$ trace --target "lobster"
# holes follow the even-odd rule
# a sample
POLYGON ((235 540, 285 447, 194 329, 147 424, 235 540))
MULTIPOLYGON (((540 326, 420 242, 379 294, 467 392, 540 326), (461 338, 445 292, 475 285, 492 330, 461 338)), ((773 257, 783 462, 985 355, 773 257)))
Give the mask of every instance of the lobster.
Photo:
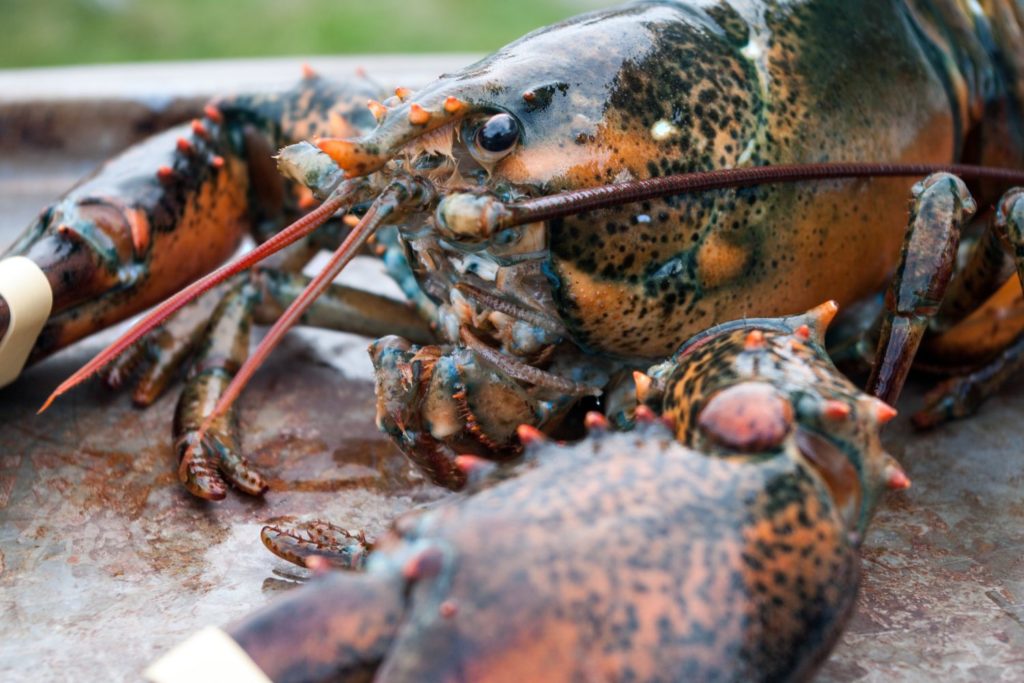
POLYGON ((527 424, 517 430, 526 450, 518 460, 500 464, 473 456, 459 457, 470 482, 462 493, 399 519, 375 544, 324 521, 293 528, 265 527, 263 540, 276 554, 303 565, 351 570, 331 572, 222 631, 204 631, 153 665, 147 675, 160 683, 191 679, 218 666, 220 675, 235 679, 248 666, 273 681, 373 680, 774 680, 808 678, 829 650, 853 608, 858 582, 858 546, 881 493, 910 485, 902 469, 881 447, 878 431, 896 413, 886 404, 861 392, 834 368, 823 348, 825 329, 837 309, 830 301, 801 316, 728 322, 698 335, 650 372, 653 386, 637 394, 636 428, 616 433, 597 411, 586 415, 588 437, 570 444, 555 443, 527 424), (216 654, 200 654, 210 639, 219 644, 216 654))
POLYGON ((855 6, 837 0, 743 3, 723 2, 644 2, 592 13, 535 32, 415 93, 402 89, 357 108, 365 90, 308 82, 284 102, 251 97, 219 102, 187 128, 152 143, 165 161, 154 170, 131 151, 90 182, 129 178, 98 211, 89 184, 68 195, 75 221, 50 210, 9 253, 35 261, 59 303, 34 358, 171 293, 197 272, 182 273, 181 264, 202 251, 196 271, 214 268, 250 225, 260 246, 183 288, 57 389, 51 400, 105 367, 108 381, 118 385, 142 355, 154 359, 137 394, 144 399, 164 386, 189 349, 199 349, 173 428, 183 483, 200 498, 223 498, 229 484, 259 494, 266 484, 243 457, 233 403, 256 368, 290 326, 301 321, 389 334, 373 344, 379 426, 436 482, 457 490, 468 482, 458 457, 519 458, 523 423, 551 434, 571 429, 578 410, 597 407, 621 426, 631 422, 635 393, 685 402, 648 369, 669 357, 682 340, 722 320, 789 314, 829 297, 847 305, 877 292, 894 273, 881 310, 838 347, 851 359, 873 357, 868 392, 894 403, 919 348, 925 367, 960 375, 942 386, 915 420, 924 427, 970 413, 1021 361, 1021 193, 1005 186, 1024 182, 1019 112, 1023 84, 1017 39, 1024 17, 1018 3, 994 0, 983 8, 952 1, 868 0, 855 6), (332 315, 350 296, 330 282, 371 240, 411 303, 364 299, 357 315, 332 315), (999 200, 958 268, 960 236, 976 210, 975 194, 983 207, 999 200), (326 268, 300 292, 297 266, 322 246, 337 247, 326 268), (217 253, 193 249, 176 231, 201 224, 203 234, 216 234, 217 253), (267 180, 265 149, 288 143, 277 160, 289 181, 267 180), (246 342, 252 322, 275 324, 251 356, 246 342), (155 244, 165 245, 174 267, 149 269, 155 244), (903 226, 907 176, 926 177, 912 188, 909 225, 903 226), (280 230, 312 196, 320 207, 280 230), (231 197, 223 215, 194 209, 231 197), (245 270, 277 251, 279 261, 248 275, 245 270), (138 220, 135 196, 157 198, 138 220), (837 36, 834 25, 859 27, 837 36))
MULTIPOLYGON (((863 337, 879 341, 869 391, 894 403, 919 345, 930 366, 970 372, 937 394, 917 421, 923 425, 967 413, 1019 363, 1020 318, 1012 312, 1020 284, 1006 279, 1008 256, 1019 243, 1018 193, 1008 192, 959 273, 953 275, 960 232, 976 205, 964 182, 938 175, 915 187, 910 225, 900 230, 904 182, 879 176, 924 174, 944 167, 972 180, 986 204, 999 184, 1018 180, 1021 151, 1011 105, 1016 97, 1009 24, 964 12, 957 4, 876 1, 859 8, 829 1, 762 5, 643 3, 590 14, 529 35, 469 68, 362 109, 367 83, 300 90, 282 102, 243 98, 213 107, 170 147, 175 131, 118 160, 43 216, 10 251, 41 261, 57 305, 33 352, 34 358, 156 300, 222 258, 243 232, 220 227, 253 225, 261 247, 183 289, 60 387, 57 396, 128 351, 106 373, 116 385, 146 348, 157 359, 135 395, 146 403, 206 328, 206 304, 180 311, 191 299, 292 242, 281 273, 293 273, 316 245, 341 243, 327 268, 299 295, 292 276, 231 284, 202 350, 178 411, 175 430, 183 481, 195 495, 214 499, 226 496, 225 478, 244 492, 259 493, 266 485, 243 457, 231 404, 254 369, 290 325, 302 318, 316 325, 312 302, 383 224, 378 247, 421 318, 376 297, 355 318, 395 334, 374 344, 379 424, 436 482, 457 489, 464 480, 453 460, 459 452, 514 458, 521 422, 552 432, 589 396, 603 396, 608 414, 621 414, 613 397, 629 389, 632 371, 669 354, 678 341, 719 320, 800 310, 827 296, 846 304, 873 293, 896 268, 884 311, 863 337), (319 143, 287 146, 278 162, 287 175, 309 187, 307 194, 266 174, 266 148, 314 135, 319 143), (825 26, 852 14, 871 25, 856 40, 836 41, 825 26), (260 347, 246 361, 248 324, 281 314, 260 347), (209 216, 210 248, 194 251, 185 235, 199 214, 209 216), (311 192, 325 202, 284 231, 290 208, 311 192), (330 229, 330 217, 343 208, 352 230, 330 229), (161 154, 166 162, 153 173, 138 161, 161 154), (116 181, 123 184, 97 206, 95 196, 116 181), (227 210, 203 205, 206 194, 227 203, 227 210), (230 192, 212 184, 236 177, 230 192)), ((992 16, 1014 21, 1014 4, 995 3, 992 16)), ((855 357, 871 342, 852 344, 855 357)))

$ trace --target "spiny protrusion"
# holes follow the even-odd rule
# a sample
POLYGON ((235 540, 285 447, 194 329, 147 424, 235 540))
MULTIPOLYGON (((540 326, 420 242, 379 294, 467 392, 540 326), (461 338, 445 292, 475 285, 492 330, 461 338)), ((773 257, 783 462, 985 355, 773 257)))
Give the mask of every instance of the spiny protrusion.
POLYGON ((400 101, 404 102, 411 94, 411 90, 407 88, 403 87, 397 87, 395 90, 395 96, 399 98, 400 101))
POLYGON ((309 63, 302 63, 301 68, 302 78, 305 80, 309 80, 317 78, 318 74, 312 67, 309 63))
POLYGON ((454 461, 455 466, 468 477, 475 476, 495 468, 495 464, 487 459, 475 455, 467 454, 464 454, 455 456, 454 461))
POLYGON ((408 116, 409 122, 413 125, 425 125, 430 121, 431 117, 430 113, 418 104, 413 103, 410 107, 408 116))
POLYGON ((823 414, 828 418, 834 420, 842 420, 848 418, 852 411, 851 407, 845 402, 838 400, 829 400, 824 403, 823 414))
POLYGON ((207 128, 200 119, 193 119, 191 123, 191 130, 195 136, 204 140, 209 138, 209 132, 207 128))
POLYGON ((522 95, 523 100, 528 103, 533 102, 536 98, 536 94, 532 91, 525 91, 522 95))
POLYGON ((223 157, 219 155, 214 155, 211 159, 210 163, 213 168, 218 170, 224 167, 225 161, 223 157))
POLYGON ((894 462, 886 466, 884 472, 884 477, 887 488, 892 491, 901 491, 911 488, 911 481, 902 468, 894 462))
POLYGON ((648 424, 654 423, 657 419, 657 416, 651 408, 645 405, 638 405, 635 411, 635 419, 637 423, 648 424))
POLYGON ((383 121, 387 114, 388 110, 382 103, 374 99, 369 99, 367 102, 367 106, 370 110, 376 121, 379 123, 383 121))
POLYGON ((141 209, 136 208, 132 209, 126 209, 124 213, 129 223, 133 246, 136 254, 141 255, 148 249, 151 238, 151 227, 145 211, 141 209))
POLYGON ((83 242, 84 240, 81 234, 75 228, 70 225, 65 223, 60 223, 56 229, 59 235, 66 239, 77 242, 83 242))
POLYGON ((875 399, 875 410, 877 422, 880 424, 886 424, 896 417, 898 413, 896 409, 880 399, 875 399))
POLYGON ((427 548, 416 555, 406 562, 402 569, 402 574, 405 579, 410 581, 434 576, 438 574, 442 568, 443 558, 442 554, 437 548, 427 548))
POLYGON ((223 113, 214 105, 211 104, 204 107, 204 115, 213 122, 219 124, 223 122, 223 113))
POLYGON ((319 576, 332 571, 332 566, 330 561, 325 557, 321 555, 312 555, 305 558, 304 561, 305 566, 315 575, 319 576))
POLYGON ((442 602, 439 607, 439 615, 443 618, 450 619, 457 615, 458 610, 457 603, 453 600, 448 599, 442 602))
POLYGON ((798 338, 805 341, 809 340, 811 335, 811 330, 807 324, 802 324, 794 330, 794 335, 798 338))
POLYGON ((585 416, 584 420, 584 424, 587 430, 593 432, 601 432, 609 430, 609 422, 605 416, 601 413, 596 411, 588 411, 585 416))
POLYGON ((445 101, 443 106, 445 111, 450 114, 455 114, 462 110, 465 105, 465 103, 453 96, 448 96, 445 101))
POLYGON ((310 189, 304 186, 300 186, 297 190, 298 197, 297 202, 298 207, 303 210, 310 210, 318 205, 318 201, 310 189))
POLYGON ((647 399, 650 395, 651 388, 653 381, 650 376, 640 371, 633 371, 633 377, 636 389, 636 396, 637 402, 641 404, 646 403, 647 399))
POLYGON ((803 317, 806 320, 811 332, 818 343, 824 343, 825 333, 838 312, 839 308, 838 304, 833 300, 829 300, 808 311, 803 317))
POLYGON ((765 344, 765 336, 763 331, 755 329, 750 331, 747 336, 744 343, 744 347, 746 351, 752 351, 762 349, 765 344))
POLYGON ((194 150, 194 146, 189 140, 184 137, 179 137, 176 142, 176 147, 179 152, 183 154, 191 154, 194 150))
POLYGON ((521 424, 516 430, 517 435, 522 445, 527 447, 545 442, 547 439, 543 432, 528 424, 521 424))
POLYGON ((156 175, 158 179, 162 182, 166 182, 172 180, 174 177, 174 172, 173 168, 167 165, 161 165, 157 170, 156 175))

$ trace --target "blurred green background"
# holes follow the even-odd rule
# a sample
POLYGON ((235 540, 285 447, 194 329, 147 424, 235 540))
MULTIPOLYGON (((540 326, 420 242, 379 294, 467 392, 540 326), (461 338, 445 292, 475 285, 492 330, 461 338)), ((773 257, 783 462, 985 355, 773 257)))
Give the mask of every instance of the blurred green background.
POLYGON ((4 34, 0 44, 0 68, 128 61, 352 53, 490 51, 533 29, 592 8, 617 4, 614 0, 476 0, 0 0, 0 25, 4 34))

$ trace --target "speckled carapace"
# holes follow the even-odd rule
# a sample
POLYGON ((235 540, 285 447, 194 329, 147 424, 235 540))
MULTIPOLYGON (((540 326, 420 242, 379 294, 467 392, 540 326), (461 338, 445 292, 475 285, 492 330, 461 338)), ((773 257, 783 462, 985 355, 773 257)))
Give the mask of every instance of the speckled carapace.
MULTIPOLYGON (((947 163, 956 160, 1013 167, 1024 161, 1024 138, 1014 104, 1021 95, 1020 57, 1013 33, 1020 28, 1021 6, 1011 2, 989 2, 987 17, 951 0, 933 2, 814 0, 751 2, 723 1, 643 2, 589 14, 534 32, 462 71, 447 75, 388 110, 378 128, 352 146, 322 144, 341 164, 359 173, 376 167, 431 132, 458 126, 471 155, 480 162, 478 126, 497 112, 510 113, 519 129, 518 145, 485 161, 487 186, 501 196, 515 197, 714 168, 821 161, 919 162, 947 163), (457 116, 412 121, 409 110, 436 112, 452 96, 464 104, 457 116)), ((574 343, 591 352, 649 359, 668 356, 683 339, 712 324, 746 315, 776 315, 802 310, 827 297, 845 304, 878 289, 895 266, 904 231, 910 183, 904 180, 851 180, 810 184, 765 186, 648 201, 549 222, 545 239, 526 231, 498 236, 446 234, 442 247, 411 239, 414 251, 429 255, 433 279, 443 282, 459 269, 434 263, 460 260, 459 248, 496 245, 485 251, 508 270, 508 252, 521 256, 545 243, 542 283, 521 300, 557 313, 574 343), (516 239, 530 239, 530 248, 513 249, 516 239)), ((473 177, 473 165, 455 150, 461 178, 473 177)))

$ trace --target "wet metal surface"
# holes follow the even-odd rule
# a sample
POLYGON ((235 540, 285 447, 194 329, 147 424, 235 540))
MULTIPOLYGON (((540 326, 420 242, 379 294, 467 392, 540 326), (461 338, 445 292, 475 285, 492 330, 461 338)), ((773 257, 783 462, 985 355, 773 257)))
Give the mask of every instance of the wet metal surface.
MULTIPOLYGON (((169 431, 176 397, 169 394, 145 412, 132 408, 127 394, 109 392, 92 383, 74 392, 41 417, 33 413, 48 392, 108 339, 109 334, 87 341, 34 368, 0 394, 0 680, 135 680, 144 665, 197 629, 237 618, 303 578, 305 572, 271 556, 257 536, 262 523, 287 516, 321 517, 374 535, 395 515, 444 494, 423 482, 375 430, 366 340, 341 334, 303 331, 292 335, 245 393, 241 411, 247 451, 273 482, 264 501, 233 494, 220 504, 195 501, 177 484, 169 431)), ((912 434, 902 417, 884 435, 891 451, 902 460, 915 484, 908 493, 891 496, 881 508, 864 549, 863 586, 856 617, 819 678, 824 681, 1024 680, 1024 422, 1024 389, 1013 389, 990 401, 976 418, 927 435, 912 434)), ((0 157, 0 242, 7 243, 31 215, 95 163, 87 154, 57 150, 24 149, 0 157)), ((352 280, 376 282, 371 266, 365 265, 352 280)), ((15 146, 0 125, 0 150, 15 146)), ((909 415, 919 392, 913 392, 901 408, 909 415)))

